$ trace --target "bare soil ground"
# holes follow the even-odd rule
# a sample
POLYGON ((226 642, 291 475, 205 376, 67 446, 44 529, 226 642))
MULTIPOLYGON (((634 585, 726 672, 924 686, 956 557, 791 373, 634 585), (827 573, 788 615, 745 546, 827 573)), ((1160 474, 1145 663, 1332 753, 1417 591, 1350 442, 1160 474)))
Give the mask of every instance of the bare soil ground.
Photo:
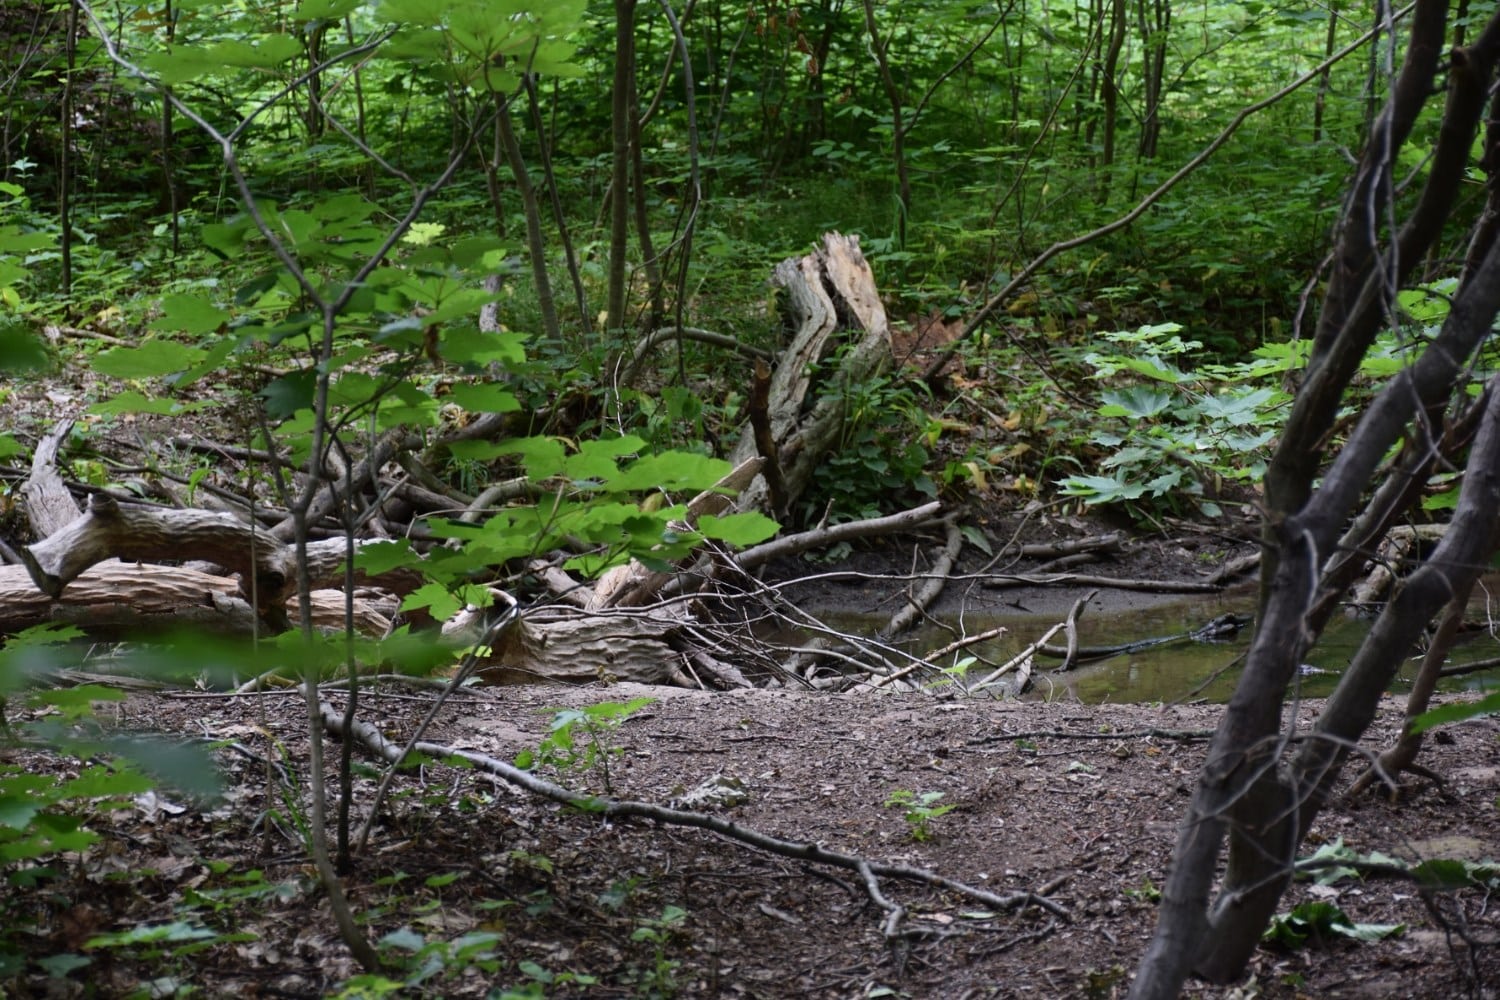
MULTIPOLYGON (((1063 918, 1033 906, 1002 913, 932 886, 882 878, 883 896, 910 911, 892 936, 859 875, 764 852, 704 831, 567 811, 481 774, 433 763, 399 778, 395 799, 345 881, 373 936, 407 927, 431 941, 496 931, 499 966, 434 977, 399 996, 476 996, 553 977, 545 993, 558 996, 811 997, 1120 997, 1155 922, 1154 899, 1205 743, 1196 735, 1216 724, 1217 707, 1010 703, 761 690, 721 693, 613 687, 509 687, 467 693, 445 710, 430 738, 508 761, 546 736, 552 709, 648 695, 657 699, 603 738, 614 795, 666 803, 718 775, 743 783, 744 802, 709 809, 741 825, 881 861, 919 866, 997 893, 1037 892, 1066 912, 1063 918), (929 840, 917 841, 891 794, 937 792, 954 810, 931 821, 929 840)), ((233 743, 217 751, 229 792, 216 808, 172 811, 169 794, 95 821, 104 843, 25 896, 34 924, 17 931, 31 957, 80 952, 95 933, 181 919, 250 937, 181 956, 93 950, 89 969, 51 981, 32 970, 0 985, 11 996, 122 996, 163 975, 203 996, 326 997, 355 973, 309 871, 293 826, 305 797, 306 725, 302 702, 287 692, 241 698, 162 693, 131 696, 117 723, 233 743), (215 910, 211 895, 256 886, 285 886, 215 910)), ((1410 882, 1386 878, 1294 887, 1286 903, 1328 897, 1361 922, 1406 924, 1405 934, 1374 944, 1335 941, 1292 953, 1263 949, 1236 990, 1194 984, 1190 996, 1361 997, 1494 996, 1500 977, 1495 918, 1478 894, 1443 897, 1450 926, 1458 915, 1487 943, 1473 948, 1435 920, 1410 882)), ((1440 733, 1423 758, 1447 785, 1411 784, 1399 805, 1375 796, 1337 805, 1320 819, 1313 839, 1414 860, 1427 857, 1495 858, 1500 721, 1481 718, 1440 733)), ((398 740, 425 709, 425 696, 391 688, 367 697, 361 715, 398 740)), ((1401 705, 1390 699, 1369 739, 1374 748, 1395 736, 1401 705)), ((571 786, 603 791, 603 771, 582 767, 554 777, 571 786)), ((359 779, 355 811, 370 801, 371 779, 359 779)))

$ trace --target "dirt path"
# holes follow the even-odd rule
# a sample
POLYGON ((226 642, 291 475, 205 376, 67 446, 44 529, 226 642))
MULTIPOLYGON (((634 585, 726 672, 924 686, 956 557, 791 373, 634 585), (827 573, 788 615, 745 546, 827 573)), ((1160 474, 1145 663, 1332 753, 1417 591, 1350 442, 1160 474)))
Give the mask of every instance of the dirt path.
MULTIPOLYGON (((499 935, 493 972, 436 973, 419 995, 464 997, 551 978, 546 995, 730 997, 1119 997, 1154 922, 1154 897, 1204 744, 1190 735, 1215 724, 1216 708, 937 701, 889 695, 822 695, 763 690, 725 694, 617 688, 508 688, 468 694, 445 713, 433 738, 509 761, 545 737, 551 709, 647 696, 658 699, 603 736, 614 794, 665 803, 717 775, 739 781, 746 801, 714 811, 747 827, 888 862, 916 865, 998 892, 1037 891, 1067 911, 1066 921, 1035 908, 999 913, 930 887, 883 880, 885 897, 910 909, 900 933, 890 941, 858 876, 756 851, 700 831, 567 812, 475 773, 432 763, 399 779, 392 807, 346 882, 376 936, 407 927, 431 941, 488 931, 499 935), (942 794, 925 842, 887 801, 898 790, 942 794)), ((298 797, 280 784, 306 761, 301 702, 279 693, 259 698, 132 696, 119 723, 236 742, 221 752, 231 793, 214 812, 123 811, 102 824, 105 844, 26 902, 37 923, 26 939, 32 956, 77 951, 96 932, 176 919, 251 936, 176 959, 93 952, 95 965, 70 981, 11 980, 12 995, 84 996, 83 979, 102 996, 123 996, 140 980, 173 973, 205 995, 324 996, 353 973, 307 870, 294 830, 298 797), (219 889, 241 893, 233 906, 208 903, 219 889)), ((1475 973, 1490 996, 1500 978, 1496 947, 1454 953, 1407 882, 1379 879, 1294 888, 1288 904, 1320 894, 1361 922, 1406 923, 1407 932, 1387 941, 1257 954, 1251 988, 1233 996, 1410 997, 1465 995, 1475 973)), ((1327 811, 1312 838, 1414 860, 1427 856, 1496 857, 1499 721, 1485 718, 1441 734, 1423 760, 1450 779, 1445 793, 1419 786, 1401 807, 1370 798, 1327 811)), ((423 703, 406 692, 370 697, 361 714, 394 738, 404 735, 423 703)), ((600 769, 542 770, 569 785, 603 791, 600 769)), ((1454 900, 1493 941, 1496 927, 1477 898, 1454 900)), ((1399 720, 1399 704, 1387 701, 1371 739, 1389 740, 1399 720)), ((372 781, 361 779, 356 811, 369 801, 372 781)), ((1227 996, 1224 990, 1195 987, 1192 996, 1227 996)))

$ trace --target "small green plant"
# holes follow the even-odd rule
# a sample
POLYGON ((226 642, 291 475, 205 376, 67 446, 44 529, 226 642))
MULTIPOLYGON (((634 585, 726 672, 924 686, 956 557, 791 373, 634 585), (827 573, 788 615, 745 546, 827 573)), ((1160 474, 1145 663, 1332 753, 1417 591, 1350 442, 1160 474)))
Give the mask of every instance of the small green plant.
POLYGON ((936 805, 946 794, 938 791, 929 791, 918 793, 905 789, 898 789, 884 802, 887 808, 899 807, 903 809, 903 817, 909 827, 912 840, 925 841, 932 839, 932 825, 934 821, 956 808, 954 804, 936 805))
POLYGON ((649 944, 652 948, 652 964, 648 967, 636 967, 633 978, 635 984, 647 997, 671 997, 679 990, 676 978, 681 962, 667 957, 667 948, 686 920, 687 910, 675 905, 666 905, 659 917, 644 919, 631 936, 631 941, 649 944))
POLYGON ((382 937, 378 943, 382 957, 387 965, 405 974, 399 980, 382 974, 365 974, 350 979, 336 996, 342 1000, 363 1000, 391 996, 408 996, 425 984, 434 985, 444 979, 458 976, 473 968, 490 978, 501 968, 501 962, 493 948, 503 937, 496 932, 473 932, 452 940, 429 940, 409 928, 401 928, 382 937))
POLYGON ((1300 904, 1287 913, 1278 915, 1272 919, 1262 937, 1263 942, 1291 950, 1311 945, 1323 945, 1340 938, 1368 942, 1373 942, 1404 933, 1405 924, 1357 924, 1339 907, 1331 902, 1316 900, 1300 904))
POLYGON ((84 944, 86 951, 109 950, 158 967, 165 963, 172 971, 140 984, 134 992, 126 995, 132 998, 146 998, 187 996, 195 992, 191 984, 191 966, 187 959, 200 952, 218 945, 242 943, 257 940, 257 934, 245 932, 223 933, 186 921, 176 921, 168 924, 142 925, 95 936, 84 944))
POLYGON ((524 770, 530 770, 540 763, 548 765, 562 771, 598 769, 605 793, 612 793, 609 760, 623 753, 623 748, 607 745, 606 741, 624 722, 656 699, 641 697, 624 703, 607 702, 576 709, 555 710, 549 725, 549 735, 542 740, 535 752, 527 750, 517 756, 515 765, 524 770))
POLYGON ((876 516, 889 511, 892 498, 916 494, 930 499, 937 496, 938 488, 926 471, 931 457, 928 446, 936 434, 916 392, 910 385, 886 375, 840 388, 844 409, 844 436, 814 471, 807 497, 800 509, 803 520, 811 524, 825 517, 832 523, 876 516))

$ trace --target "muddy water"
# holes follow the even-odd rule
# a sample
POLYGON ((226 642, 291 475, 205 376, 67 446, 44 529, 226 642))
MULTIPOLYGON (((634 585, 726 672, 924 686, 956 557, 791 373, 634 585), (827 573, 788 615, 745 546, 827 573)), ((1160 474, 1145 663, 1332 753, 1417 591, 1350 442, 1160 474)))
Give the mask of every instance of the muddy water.
MULTIPOLYGON (((1073 700, 1089 704, 1199 700, 1222 702, 1228 699, 1239 677, 1239 662, 1249 643, 1249 627, 1230 640, 1219 642, 1183 641, 1142 649, 1080 666, 1067 673, 1056 673, 1057 659, 1037 657, 1034 687, 1028 698, 1073 700)), ((1090 610, 1079 618, 1079 646, 1105 646, 1193 632, 1225 612, 1249 614, 1254 610, 1253 594, 1227 598, 1217 597, 1186 599, 1149 608, 1107 613, 1090 610)), ((1322 697, 1330 694, 1369 627, 1369 622, 1337 615, 1315 649, 1311 651, 1298 682, 1303 697, 1322 697)), ((1006 662, 1058 622, 1058 616, 1006 615, 965 617, 963 631, 972 635, 1000 625, 1008 629, 1004 639, 974 647, 973 651, 995 665, 1006 662)), ((1454 665, 1500 656, 1500 637, 1481 629, 1465 634, 1449 658, 1454 665)), ((1445 690, 1500 688, 1500 671, 1490 670, 1445 682, 1445 690)), ((953 634, 935 628, 916 636, 906 647, 914 653, 952 642, 953 634)), ((855 633, 868 634, 885 622, 866 624, 845 618, 837 624, 855 633)), ((1414 659, 1406 664, 1392 690, 1407 690, 1418 663, 1414 659)), ((973 667, 969 676, 975 680, 991 670, 982 663, 973 667)), ((1485 620, 1483 605, 1471 610, 1470 620, 1485 620)), ((1066 642, 1061 633, 1050 641, 1061 646, 1066 642)))

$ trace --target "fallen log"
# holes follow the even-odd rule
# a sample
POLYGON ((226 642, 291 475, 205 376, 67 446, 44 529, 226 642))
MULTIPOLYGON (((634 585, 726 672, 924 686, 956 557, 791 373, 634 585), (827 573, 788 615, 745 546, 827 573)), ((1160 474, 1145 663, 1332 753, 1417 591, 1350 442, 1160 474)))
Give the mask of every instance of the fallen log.
MULTIPOLYGON (((257 615, 240 590, 240 580, 184 568, 121 562, 104 562, 79 573, 55 598, 37 589, 25 567, 0 566, 0 633, 12 633, 44 623, 71 623, 96 638, 119 638, 138 633, 159 633, 195 627, 219 635, 248 637, 256 633, 257 615)), ((341 590, 313 591, 313 625, 320 629, 344 629, 345 596, 341 590)), ((378 638, 390 630, 391 618, 380 611, 377 602, 354 598, 354 628, 361 634, 378 638)), ((295 622, 295 600, 286 609, 295 622)), ((262 621, 259 634, 267 632, 262 621)))

